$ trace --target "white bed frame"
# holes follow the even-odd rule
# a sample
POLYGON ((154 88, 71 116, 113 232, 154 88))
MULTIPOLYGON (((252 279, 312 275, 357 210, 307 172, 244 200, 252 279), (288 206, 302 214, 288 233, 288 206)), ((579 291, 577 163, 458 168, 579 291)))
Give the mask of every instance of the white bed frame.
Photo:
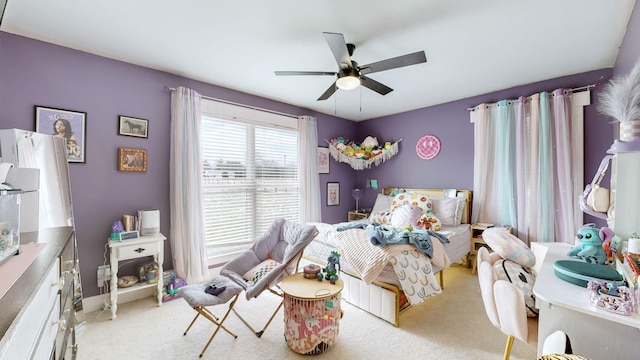
MULTIPOLYGON (((357 307, 390 323, 397 327, 399 326, 399 321, 400 313, 408 307, 402 308, 400 301, 402 291, 397 285, 377 281, 373 281, 369 286, 354 273, 341 271, 341 277, 344 282, 344 288, 342 292, 342 299, 357 307)), ((466 224, 470 223, 471 216, 472 192, 468 190, 456 190, 456 196, 465 198, 465 208, 463 214, 461 223, 466 224)), ((444 193, 446 189, 419 189, 403 188, 408 192, 417 192, 426 193, 432 197, 444 197, 444 193)), ((325 267, 327 262, 316 258, 305 255, 301 261, 301 266, 305 266, 312 263, 325 267)), ((439 274, 441 288, 444 290, 444 269, 440 269, 439 274)), ((389 196, 396 188, 383 188, 382 193, 389 196)), ((460 259, 451 259, 452 263, 460 259)))

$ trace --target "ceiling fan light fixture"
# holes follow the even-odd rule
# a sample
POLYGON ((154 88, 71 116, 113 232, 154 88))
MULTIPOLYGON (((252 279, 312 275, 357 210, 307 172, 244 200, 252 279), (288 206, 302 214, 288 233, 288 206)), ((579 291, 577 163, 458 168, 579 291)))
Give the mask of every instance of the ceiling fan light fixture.
POLYGON ((357 73, 354 69, 347 69, 340 71, 339 76, 336 82, 336 86, 340 89, 345 90, 352 90, 358 87, 361 83, 357 73))

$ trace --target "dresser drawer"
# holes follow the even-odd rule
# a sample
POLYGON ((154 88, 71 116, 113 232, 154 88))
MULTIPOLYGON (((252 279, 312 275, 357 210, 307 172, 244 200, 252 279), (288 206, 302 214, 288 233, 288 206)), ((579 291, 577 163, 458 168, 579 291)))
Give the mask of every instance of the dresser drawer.
POLYGON ((130 259, 156 255, 158 252, 158 242, 154 242, 152 243, 133 244, 118 247, 113 249, 117 254, 117 257, 120 261, 130 259))
POLYGON ((59 259, 56 259, 44 278, 41 284, 31 300, 23 310, 24 315, 19 318, 14 334, 4 334, 10 336, 10 340, 5 353, 0 356, 4 359, 29 359, 33 357, 37 351, 39 353, 43 351, 47 354, 52 352, 53 344, 52 337, 54 340, 58 329, 57 321, 60 309, 59 290, 59 259), (45 349, 38 350, 41 346, 45 349))

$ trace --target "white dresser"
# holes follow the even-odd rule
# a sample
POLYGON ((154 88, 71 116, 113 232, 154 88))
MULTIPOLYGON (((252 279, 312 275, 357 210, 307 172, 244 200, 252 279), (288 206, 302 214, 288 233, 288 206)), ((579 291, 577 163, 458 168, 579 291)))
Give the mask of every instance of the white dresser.
MULTIPOLYGON (((22 243, 34 243, 42 248, 33 261, 0 299, 0 329, 2 336, 0 343, 0 359, 74 359, 77 352, 75 328, 76 322, 74 290, 78 276, 78 263, 76 255, 75 233, 71 227, 62 227, 21 234, 22 243)), ((7 272, 6 268, 0 267, 0 276, 7 272)))

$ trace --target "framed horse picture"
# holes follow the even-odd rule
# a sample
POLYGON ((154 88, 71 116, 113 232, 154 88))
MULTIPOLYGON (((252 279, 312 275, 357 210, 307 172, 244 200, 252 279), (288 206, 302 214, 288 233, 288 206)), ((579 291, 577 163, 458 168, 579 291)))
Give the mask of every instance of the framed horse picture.
POLYGON ((119 118, 119 127, 118 134, 120 135, 138 137, 144 138, 148 138, 148 120, 144 119, 137 118, 124 116, 120 115, 119 118))

